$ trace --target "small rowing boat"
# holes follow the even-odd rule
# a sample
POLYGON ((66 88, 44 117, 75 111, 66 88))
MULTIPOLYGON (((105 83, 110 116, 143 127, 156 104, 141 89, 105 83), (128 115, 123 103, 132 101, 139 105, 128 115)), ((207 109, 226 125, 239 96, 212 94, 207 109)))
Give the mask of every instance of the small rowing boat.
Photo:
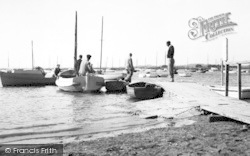
POLYGON ((163 95, 164 89, 161 87, 157 85, 149 83, 143 82, 136 82, 138 83, 133 83, 129 84, 127 88, 127 92, 131 97, 135 97, 135 98, 143 100, 156 98, 164 96, 163 95))

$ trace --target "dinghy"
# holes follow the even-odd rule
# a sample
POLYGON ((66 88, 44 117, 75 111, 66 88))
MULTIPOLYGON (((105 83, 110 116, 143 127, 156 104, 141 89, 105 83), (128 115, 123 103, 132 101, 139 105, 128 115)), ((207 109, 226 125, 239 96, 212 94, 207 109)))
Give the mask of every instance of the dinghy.
POLYGON ((126 91, 126 83, 123 82, 125 81, 121 81, 125 78, 126 74, 120 73, 106 73, 104 74, 100 74, 96 76, 104 78, 105 86, 107 90, 107 92, 122 92, 126 91))
POLYGON ((161 87, 154 84, 152 84, 144 82, 136 82, 138 83, 133 83, 128 85, 127 89, 127 93, 132 97, 143 100, 156 98, 164 96, 163 95, 164 89, 161 87))
POLYGON ((104 79, 101 77, 96 76, 92 75, 82 76, 75 77, 74 70, 69 70, 59 74, 59 78, 56 80, 56 84, 60 90, 71 92, 86 92, 97 91, 101 89, 104 85, 104 79))
POLYGON ((105 82, 105 86, 107 90, 107 92, 126 92, 126 88, 127 82, 120 80, 106 80, 105 82))

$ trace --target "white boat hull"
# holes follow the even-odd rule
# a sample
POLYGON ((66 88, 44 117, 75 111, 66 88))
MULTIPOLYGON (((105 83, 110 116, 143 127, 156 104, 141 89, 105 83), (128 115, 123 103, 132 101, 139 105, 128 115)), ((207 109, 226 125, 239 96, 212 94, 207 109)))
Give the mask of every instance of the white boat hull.
POLYGON ((97 91, 101 89, 104 85, 104 80, 102 77, 92 76, 80 76, 78 77, 68 78, 64 78, 60 77, 56 80, 56 84, 58 87, 60 89, 64 91, 73 92, 84 92, 97 91))

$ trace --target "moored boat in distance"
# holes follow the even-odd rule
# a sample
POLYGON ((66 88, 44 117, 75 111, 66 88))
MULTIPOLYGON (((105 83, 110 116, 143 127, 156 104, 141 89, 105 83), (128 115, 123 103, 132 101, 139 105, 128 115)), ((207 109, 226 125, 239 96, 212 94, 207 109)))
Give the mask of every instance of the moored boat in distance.
MULTIPOLYGON (((243 87, 241 90, 241 98, 244 99, 250 99, 250 88, 248 87, 243 87)), ((225 87, 223 86, 209 86, 210 89, 222 95, 225 95, 225 87)), ((237 98, 238 96, 238 88, 236 87, 229 87, 228 94, 231 97, 237 98)))
POLYGON ((192 74, 188 72, 182 72, 184 73, 179 73, 177 74, 181 77, 191 77, 192 75, 192 74))
POLYGON ((46 77, 46 73, 42 72, 44 71, 34 69, 34 70, 15 69, 10 71, 4 72, 0 71, 0 87, 13 86, 38 86, 51 85, 55 85, 56 78, 52 76, 53 77, 46 77))
POLYGON ((146 75, 146 77, 150 78, 154 78, 158 77, 158 74, 155 72, 147 72, 146 75))
POLYGON ((210 72, 214 72, 219 71, 219 69, 214 67, 210 67, 212 68, 208 71, 210 72))

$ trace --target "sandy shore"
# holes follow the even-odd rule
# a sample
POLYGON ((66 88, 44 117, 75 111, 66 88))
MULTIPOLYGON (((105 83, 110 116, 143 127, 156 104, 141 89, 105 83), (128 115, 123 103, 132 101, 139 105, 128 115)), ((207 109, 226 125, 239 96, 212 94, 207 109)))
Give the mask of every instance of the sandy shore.
MULTIPOLYGON (((106 137, 94 140, 71 143, 64 144, 64 154, 67 156, 98 156, 139 155, 144 156, 169 155, 173 156, 182 155, 227 155, 245 156, 250 155, 250 128, 243 123, 232 120, 228 120, 222 119, 222 121, 211 122, 210 118, 212 114, 208 112, 200 112, 196 108, 185 112, 186 109, 180 110, 181 113, 185 111, 184 118, 178 119, 180 113, 172 118, 171 110, 180 106, 183 107, 187 104, 195 108, 197 102, 193 101, 195 99, 192 91, 187 99, 177 96, 165 96, 169 93, 165 93, 164 103, 161 99, 153 101, 146 101, 136 105, 137 109, 142 110, 145 116, 149 116, 156 113, 160 114, 164 112, 163 116, 167 126, 160 128, 155 128, 142 132, 121 134, 113 137, 106 137), (184 120, 190 124, 180 124, 180 120, 184 120), (173 108, 167 108, 168 106, 173 108)), ((153 79, 149 81, 167 81, 165 80, 153 79)), ((189 90, 180 90, 188 94, 189 90)), ((140 118, 144 116, 139 113, 140 118)), ((153 121, 158 119, 149 119, 153 121)))
POLYGON ((250 130, 242 129, 244 124, 234 121, 227 121, 209 122, 209 115, 201 115, 192 117, 188 118, 188 119, 196 121, 194 124, 180 127, 175 127, 175 122, 173 118, 171 125, 166 128, 153 129, 143 132, 138 133, 122 134, 115 137, 110 137, 89 141, 84 141, 77 143, 71 143, 65 144, 64 149, 65 155, 74 156, 88 156, 128 155, 153 155, 151 156, 160 155, 238 155, 250 155, 250 130))

